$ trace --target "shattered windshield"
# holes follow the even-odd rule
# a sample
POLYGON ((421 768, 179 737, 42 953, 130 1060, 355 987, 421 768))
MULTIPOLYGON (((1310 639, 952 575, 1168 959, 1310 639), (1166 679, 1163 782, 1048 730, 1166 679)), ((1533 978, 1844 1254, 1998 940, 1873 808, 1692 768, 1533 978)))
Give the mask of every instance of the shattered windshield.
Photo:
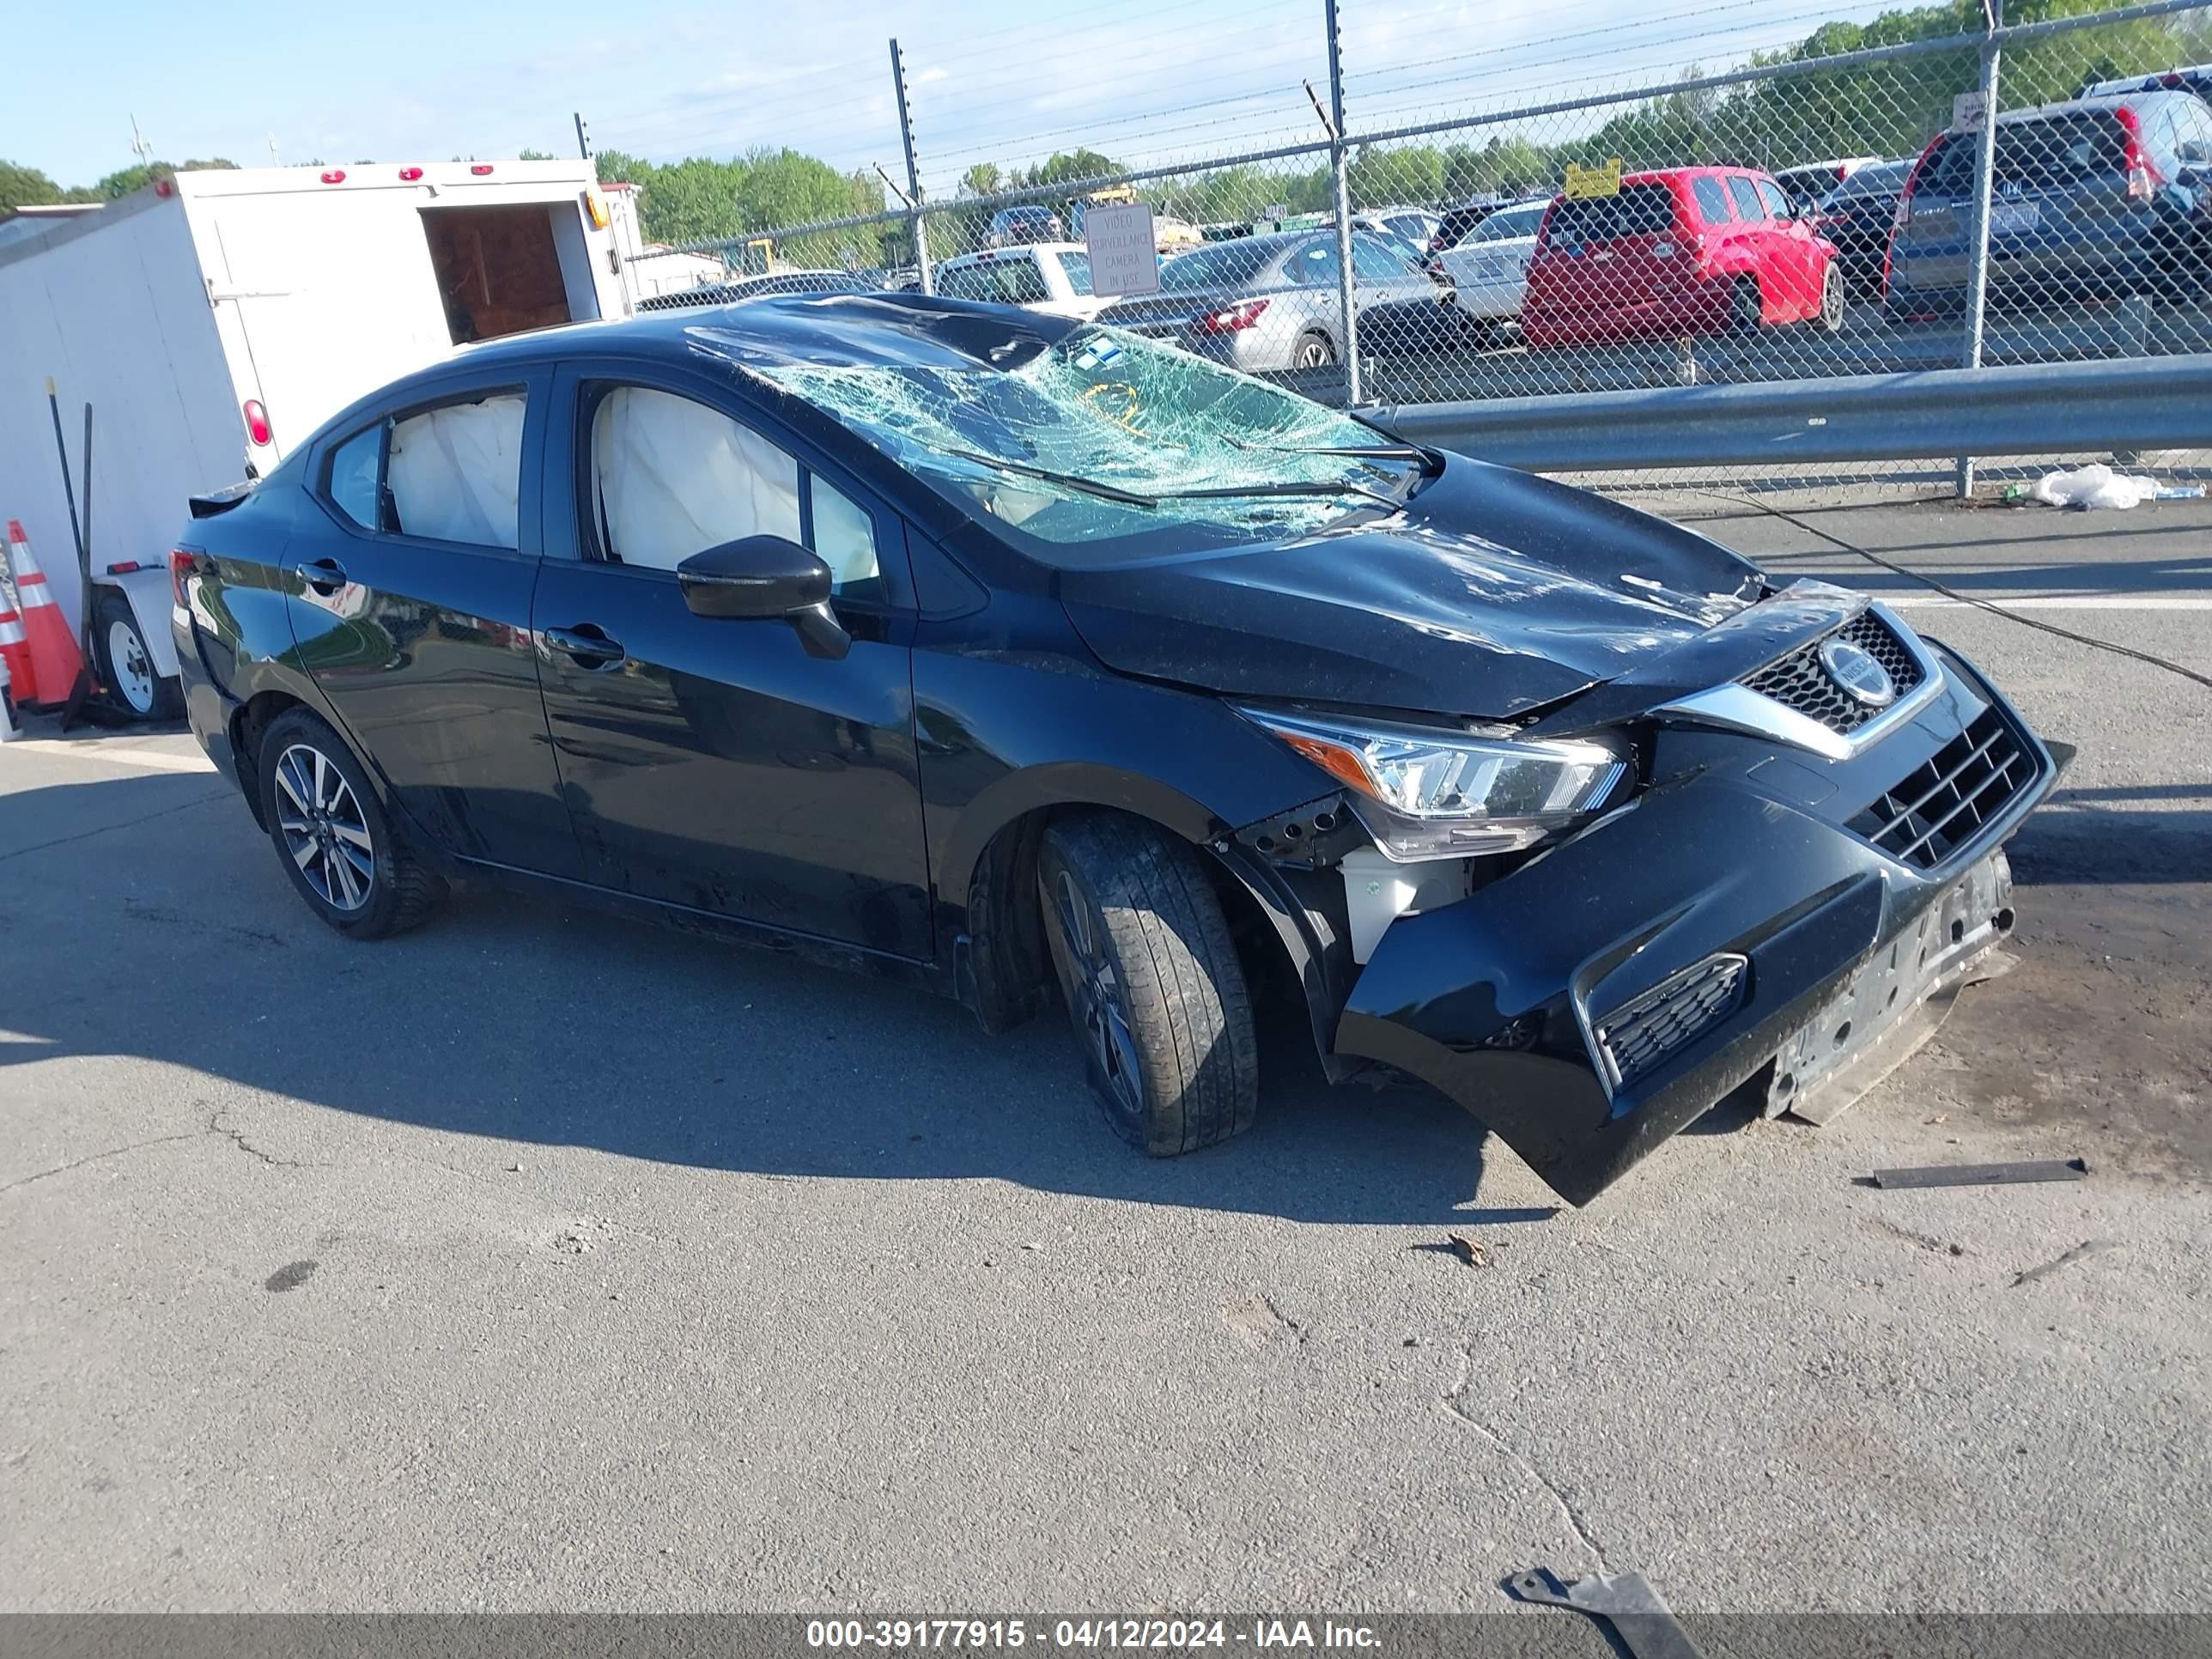
POLYGON ((1340 413, 1173 349, 1115 329, 1074 329, 1010 368, 950 354, 936 362, 832 365, 784 360, 757 367, 775 386, 821 408, 905 470, 1011 532, 1024 552, 1056 565, 1092 567, 1157 550, 1161 532, 1214 531, 1218 540, 1273 539, 1310 532, 1354 515, 1386 514, 1419 483, 1420 461, 1395 454, 1352 456, 1315 452, 1342 448, 1391 449, 1386 438, 1340 413), (1188 491, 1225 492, 1196 499, 1160 499, 1188 491))

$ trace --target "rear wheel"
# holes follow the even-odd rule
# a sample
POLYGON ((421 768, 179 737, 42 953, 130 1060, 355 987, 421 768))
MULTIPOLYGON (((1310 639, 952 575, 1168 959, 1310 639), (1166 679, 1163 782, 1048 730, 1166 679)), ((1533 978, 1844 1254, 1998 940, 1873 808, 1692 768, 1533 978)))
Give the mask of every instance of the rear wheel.
POLYGON ((1335 356, 1333 343, 1326 335, 1317 331, 1308 331, 1300 335, 1295 343, 1293 354, 1293 367, 1301 370, 1324 368, 1334 363, 1335 356))
POLYGON ((1039 896, 1055 971, 1084 1055, 1087 1079, 1109 1126, 1125 1140, 1156 1156, 1170 1156, 1212 1145, 1250 1127, 1256 1112, 1257 1057, 1248 990, 1226 921, 1195 852, 1139 819, 1102 812, 1054 825, 1043 837, 1038 864, 1039 896))
POLYGON ((1817 320, 1823 331, 1832 335, 1841 332, 1845 317, 1845 293, 1842 274, 1836 262, 1832 260, 1826 268, 1817 320))
POLYGON ((353 939, 377 939, 418 924, 443 894, 444 884, 400 843, 358 760, 326 723, 304 708, 294 708, 275 720, 262 737, 258 762, 264 818, 285 871, 307 902, 333 929, 353 939))
POLYGON ((1764 307, 1759 283, 1755 276, 1747 275, 1737 278, 1731 291, 1729 320, 1731 331, 1737 333, 1753 333, 1762 325, 1764 307))
POLYGON ((128 598, 111 591, 100 594, 94 613, 94 639, 100 681, 136 718, 145 720, 173 720, 181 713, 181 695, 176 678, 160 675, 128 598))

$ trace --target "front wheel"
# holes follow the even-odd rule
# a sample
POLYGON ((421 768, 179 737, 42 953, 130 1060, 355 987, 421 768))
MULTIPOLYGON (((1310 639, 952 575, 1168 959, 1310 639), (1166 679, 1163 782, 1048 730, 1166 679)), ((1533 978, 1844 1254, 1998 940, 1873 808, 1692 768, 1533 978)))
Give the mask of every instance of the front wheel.
POLYGON ((1844 286, 1841 273, 1835 263, 1832 261, 1826 268, 1817 320, 1822 331, 1832 335, 1841 332, 1845 316, 1844 286))
POLYGON ((272 722, 261 741, 258 763, 264 818, 286 872, 311 908, 335 930, 354 939, 372 939, 403 931, 418 923, 444 893, 443 883, 400 843, 358 760, 327 724, 306 709, 295 708, 272 722))
POLYGON ((1257 1052, 1247 988, 1226 920, 1197 855, 1188 845, 1135 818, 1103 812, 1054 824, 1044 836, 1038 864, 1039 896, 1055 972, 1085 1057, 1087 1079, 1111 1128, 1124 1139, 1155 1156, 1173 1156, 1214 1144, 1251 1127, 1256 1112, 1257 1052))
POLYGON ((125 596, 109 591, 100 595, 94 613, 94 641, 100 680, 135 718, 143 720, 175 720, 182 711, 181 692, 176 678, 159 675, 132 606, 125 596))

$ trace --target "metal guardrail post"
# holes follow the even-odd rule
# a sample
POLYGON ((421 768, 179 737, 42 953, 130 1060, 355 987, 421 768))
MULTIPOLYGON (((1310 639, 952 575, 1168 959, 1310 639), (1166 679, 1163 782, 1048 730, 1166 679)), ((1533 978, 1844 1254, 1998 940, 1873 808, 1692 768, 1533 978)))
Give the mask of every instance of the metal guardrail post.
POLYGON ((1338 0, 1323 0, 1327 40, 1330 99, 1330 154, 1340 266, 1340 354, 1344 367, 1346 404, 1358 404, 1362 395, 1353 263, 1343 82, 1340 54, 1340 22, 1338 0))
POLYGON ((920 290, 926 295, 934 295, 933 280, 927 246, 927 223, 922 210, 923 195, 919 176, 908 89, 898 40, 895 37, 889 40, 897 110, 908 185, 908 221, 919 275, 920 290))
MULTIPOLYGON (((1965 337, 1961 366, 1971 370, 1982 366, 1988 283, 1993 191, 1993 174, 2001 51, 1994 33, 2002 24, 2002 0, 1984 0, 1990 33, 1981 46, 1978 84, 1984 113, 1978 134, 1975 164, 1975 195, 1964 313, 1965 337)), ((1969 455, 1957 458, 1956 492, 1960 500, 1971 498, 1974 488, 1975 459, 1969 455)))

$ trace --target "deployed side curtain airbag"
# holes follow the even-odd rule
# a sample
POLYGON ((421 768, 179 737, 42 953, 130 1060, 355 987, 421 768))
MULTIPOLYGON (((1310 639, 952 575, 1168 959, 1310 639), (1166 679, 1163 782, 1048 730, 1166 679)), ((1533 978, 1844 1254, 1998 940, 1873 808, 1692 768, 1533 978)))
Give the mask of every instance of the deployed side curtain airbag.
POLYGON ((518 546, 520 459, 526 400, 520 395, 489 398, 478 403, 443 406, 399 422, 393 426, 386 477, 401 530, 406 535, 512 550, 518 546))
POLYGON ((798 542, 801 537, 797 463, 792 457, 714 410, 686 398, 642 387, 618 387, 602 398, 594 420, 594 459, 607 550, 626 563, 668 569, 701 550, 755 534, 774 534, 798 542))

